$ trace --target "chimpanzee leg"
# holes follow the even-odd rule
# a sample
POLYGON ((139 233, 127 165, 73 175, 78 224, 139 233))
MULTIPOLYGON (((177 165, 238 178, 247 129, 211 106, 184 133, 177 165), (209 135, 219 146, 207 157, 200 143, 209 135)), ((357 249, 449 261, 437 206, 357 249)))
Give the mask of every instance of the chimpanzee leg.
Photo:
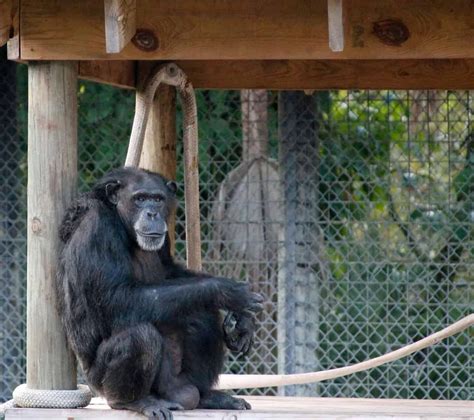
POLYGON ((223 368, 225 352, 224 345, 224 338, 222 324, 222 320, 218 312, 213 312, 209 311, 201 313, 195 315, 193 320, 190 320, 184 343, 183 372, 192 383, 199 389, 200 397, 198 408, 217 409, 232 409, 241 410, 250 409, 250 405, 245 400, 233 397, 221 391, 213 391, 212 387, 216 382, 223 368))
POLYGON ((200 395, 196 386, 194 386, 182 372, 183 360, 183 344, 182 335, 178 333, 171 333, 163 335, 163 341, 161 365, 158 373, 152 385, 152 393, 160 398, 178 403, 186 410, 190 410, 194 409, 198 406, 200 395))
POLYGON ((94 364, 87 374, 88 379, 93 387, 106 398, 108 403, 112 408, 127 409, 141 413, 152 419, 167 420, 173 418, 169 409, 181 409, 179 405, 171 402, 162 400, 150 395, 152 383, 160 368, 162 353, 162 339, 156 328, 150 324, 141 324, 121 331, 108 339, 99 346, 94 364))

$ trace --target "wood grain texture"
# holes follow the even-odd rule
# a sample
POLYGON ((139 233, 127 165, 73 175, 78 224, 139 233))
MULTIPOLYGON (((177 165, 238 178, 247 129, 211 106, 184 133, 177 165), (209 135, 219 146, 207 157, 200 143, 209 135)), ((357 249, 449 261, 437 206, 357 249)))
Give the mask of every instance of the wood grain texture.
POLYGON ((343 9, 343 0, 328 0, 328 20, 329 42, 329 46, 332 52, 340 52, 344 50, 344 32, 343 9))
POLYGON ((106 49, 106 53, 119 53, 130 41, 135 34, 136 30, 136 0, 104 0, 104 15, 105 27, 106 49))
MULTIPOLYGON (((324 419, 351 420, 373 419, 382 420, 418 420, 435 419, 466 420, 471 419, 474 408, 474 403, 469 401, 451 401, 417 400, 326 398, 288 397, 244 397, 252 404, 253 410, 249 411, 208 410, 178 411, 173 413, 174 420, 200 419, 215 420, 320 420, 324 419)), ((111 410, 99 399, 93 399, 93 403, 85 409, 68 410, 62 409, 8 409, 6 413, 6 420, 13 419, 33 419, 40 420, 53 419, 74 420, 97 419, 143 419, 143 417, 128 411, 111 410)))
POLYGON ((28 218, 27 243, 28 247, 27 260, 27 386, 33 389, 76 389, 75 359, 67 348, 64 333, 56 309, 54 288, 59 242, 58 229, 65 210, 75 194, 77 181, 77 64, 73 62, 48 62, 31 64, 29 68, 28 157, 28 218))
POLYGON ((134 61, 120 60, 118 61, 83 61, 79 62, 79 78, 92 81, 103 83, 122 88, 129 89, 134 89, 136 84, 136 66, 134 61))
POLYGON ((0 0, 0 47, 6 44, 9 38, 10 32, 12 25, 12 0, 0 0))
MULTIPOLYGON (((176 88, 166 85, 159 86, 148 118, 140 162, 139 166, 144 169, 159 173, 171 180, 176 180, 177 161, 176 152, 176 144, 177 140, 176 129, 176 88)), ((170 238, 172 252, 174 253, 175 235, 175 214, 172 214, 168 224, 168 230, 170 238)))
POLYGON ((0 0, 0 46, 7 42, 7 55, 9 60, 19 60, 20 58, 19 24, 19 16, 20 0, 0 0))
POLYGON ((353 0, 345 3, 345 28, 346 44, 343 52, 332 52, 329 47, 327 16, 327 0, 261 0, 257 2, 252 0, 232 1, 196 0, 169 1, 141 0, 137 8, 137 35, 142 34, 141 42, 131 42, 118 54, 106 54, 103 15, 103 3, 95 0, 61 0, 22 0, 21 18, 21 46, 23 59, 139 59, 144 60, 175 59, 415 59, 474 58, 474 3, 470 0, 421 0, 406 3, 402 8, 400 0, 353 0))
MULTIPOLYGON (((186 72, 196 88, 205 89, 267 89, 282 90, 301 89, 310 91, 320 89, 462 89, 474 89, 474 60, 463 60, 265 60, 227 61, 223 60, 177 61, 178 65, 186 72)), ((80 61, 79 78, 131 89, 135 88, 134 62, 129 61, 80 61)), ((141 64, 156 65, 156 62, 146 62, 141 64)))
POLYGON ((180 61, 176 62, 185 72, 196 88, 215 89, 267 89, 284 90, 301 89, 305 90, 348 89, 474 89, 474 60, 305 60, 297 60, 217 61, 180 61))

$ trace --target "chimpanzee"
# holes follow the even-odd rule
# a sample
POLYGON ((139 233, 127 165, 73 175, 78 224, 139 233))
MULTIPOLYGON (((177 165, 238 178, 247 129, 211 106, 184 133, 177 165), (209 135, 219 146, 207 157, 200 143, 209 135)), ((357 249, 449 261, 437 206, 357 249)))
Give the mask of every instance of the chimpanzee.
POLYGON ((112 408, 127 409, 139 412, 152 419, 171 420, 171 410, 201 408, 220 409, 250 409, 246 401, 212 389, 222 368, 225 354, 225 345, 233 351, 247 353, 252 343, 255 326, 253 314, 262 309, 263 296, 251 292, 247 284, 185 269, 172 260, 166 222, 175 204, 176 184, 155 173, 133 168, 119 168, 108 173, 88 193, 81 195, 68 210, 60 228, 62 247, 57 278, 58 307, 70 346, 77 357, 92 389, 106 398, 112 408), (227 323, 222 321, 219 310, 226 310, 233 314, 227 323))

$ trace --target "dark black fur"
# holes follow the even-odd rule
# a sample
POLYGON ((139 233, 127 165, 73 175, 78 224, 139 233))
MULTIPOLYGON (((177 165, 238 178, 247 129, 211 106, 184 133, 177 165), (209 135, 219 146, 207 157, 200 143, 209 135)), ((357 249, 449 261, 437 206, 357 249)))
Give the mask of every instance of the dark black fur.
POLYGON ((152 418, 171 419, 170 409, 215 408, 240 409, 251 408, 245 401, 211 389, 221 371, 226 345, 233 350, 247 351, 251 344, 254 326, 251 312, 261 310, 261 297, 249 291, 246 285, 227 279, 187 270, 175 263, 171 255, 168 236, 159 250, 145 251, 138 246, 133 223, 142 211, 151 216, 147 220, 151 227, 167 217, 174 204, 174 189, 167 180, 159 175, 138 169, 122 168, 111 172, 98 182, 91 192, 83 195, 70 207, 61 225, 60 236, 65 245, 61 252, 57 283, 59 309, 70 345, 79 360, 91 387, 106 398, 112 407, 135 410, 152 418), (144 204, 145 209, 134 208, 129 193, 143 188, 163 191, 162 203, 144 204), (237 327, 224 335, 219 309, 236 312, 237 327))

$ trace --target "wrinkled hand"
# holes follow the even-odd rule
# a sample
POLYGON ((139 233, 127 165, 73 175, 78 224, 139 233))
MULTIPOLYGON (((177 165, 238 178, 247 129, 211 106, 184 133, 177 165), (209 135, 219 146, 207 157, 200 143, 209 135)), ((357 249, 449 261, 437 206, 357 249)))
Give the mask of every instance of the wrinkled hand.
POLYGON ((224 340, 227 346, 233 353, 245 356, 248 354, 252 347, 254 342, 255 322, 253 318, 253 313, 246 311, 239 313, 229 312, 225 318, 223 324, 224 340))

